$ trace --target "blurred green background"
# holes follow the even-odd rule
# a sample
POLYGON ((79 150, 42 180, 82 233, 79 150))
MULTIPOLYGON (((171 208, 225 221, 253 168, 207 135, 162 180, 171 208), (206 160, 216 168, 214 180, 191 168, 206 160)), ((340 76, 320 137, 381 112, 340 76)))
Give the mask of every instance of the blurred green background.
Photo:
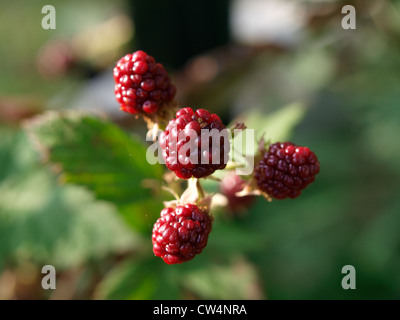
MULTIPOLYGON (((221 1, 146 0, 124 1, 17 1, 0 1, 0 299, 400 299, 400 293, 400 147, 400 1, 335 1, 243 0, 221 1), (166 67, 178 89, 177 100, 185 106, 204 107, 219 114, 227 124, 241 117, 269 141, 287 140, 310 147, 317 155, 322 169, 315 182, 298 199, 267 202, 260 198, 247 210, 235 213, 219 209, 214 212, 214 225, 206 249, 192 261, 181 265, 168 266, 152 254, 151 230, 168 195, 145 187, 144 181, 161 184, 164 166, 149 166, 145 161, 145 124, 119 112, 113 94, 112 67, 123 54, 142 48, 166 67), (57 269, 57 290, 41 289, 41 267, 50 264, 57 269), (346 3, 356 7, 356 30, 343 30, 341 9, 346 3), (56 10, 56 30, 42 30, 42 6, 52 4, 56 10), (356 290, 344 290, 341 286, 343 265, 353 265, 356 270, 356 290), (100 118, 80 114, 93 111, 101 114, 100 118)), ((206 181, 206 189, 218 191, 218 183, 206 181)))

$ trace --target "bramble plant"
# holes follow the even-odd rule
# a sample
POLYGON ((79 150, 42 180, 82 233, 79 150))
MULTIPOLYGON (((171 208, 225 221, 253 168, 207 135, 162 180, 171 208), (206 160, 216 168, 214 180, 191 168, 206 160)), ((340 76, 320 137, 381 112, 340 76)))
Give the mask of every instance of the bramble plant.
MULTIPOLYGON (((93 192, 98 199, 114 203, 121 215, 134 230, 147 236, 149 220, 154 224, 152 235, 153 253, 168 264, 177 264, 191 260, 206 247, 214 219, 213 211, 222 206, 228 211, 242 210, 251 205, 256 196, 263 196, 268 200, 298 197, 303 189, 313 182, 320 167, 317 157, 309 148, 296 145, 290 142, 265 143, 264 136, 259 134, 264 130, 265 122, 255 130, 246 128, 246 124, 254 127, 251 119, 245 122, 235 121, 226 127, 218 115, 202 108, 181 107, 175 99, 176 89, 164 67, 144 51, 138 51, 120 58, 113 71, 115 83, 115 96, 121 110, 145 121, 158 151, 158 159, 167 166, 166 172, 160 163, 149 164, 146 160, 148 149, 137 136, 129 136, 116 125, 103 118, 77 112, 51 112, 33 119, 27 126, 28 132, 46 160, 56 164, 52 167, 60 173, 60 180, 84 186, 93 192), (221 192, 208 191, 203 185, 215 180, 220 182, 221 192), (252 154, 247 153, 237 161, 237 154, 244 140, 247 148, 252 147, 252 154), (165 201, 165 190, 174 196, 175 200, 165 201), (181 188, 187 180, 187 189, 181 188), (242 170, 249 165, 251 170, 242 170)), ((282 111, 295 115, 298 108, 294 105, 282 111)), ((267 127, 276 131, 282 130, 285 126, 274 127, 272 120, 267 127)))
MULTIPOLYGON (((48 299, 165 300, 385 299, 398 298, 400 283, 398 262, 400 258, 398 179, 400 175, 398 137, 400 65, 397 42, 400 17, 400 1, 352 1, 353 7, 338 1, 291 1, 289 5, 265 8, 266 1, 239 1, 192 3, 136 1, 90 2, 77 8, 73 1, 56 1, 57 27, 54 12, 39 13, 44 4, 25 0, 23 12, 18 1, 2 2, 3 44, 1 58, 2 85, 0 107, 0 299, 48 299), (225 128, 213 134, 205 127, 196 153, 196 134, 180 128, 175 151, 173 142, 164 159, 161 136, 178 111, 187 107, 195 113, 200 108, 218 116, 225 128), (227 134, 227 161, 214 149, 215 160, 226 166, 202 177, 190 175, 195 167, 213 168, 213 156, 205 142, 215 139, 221 147, 227 134), (212 222, 209 233, 188 214, 177 218, 176 209, 194 204, 212 222), (45 279, 44 266, 54 266, 56 291, 45 279), (207 242, 200 252, 197 236, 207 234, 207 242), (169 157, 174 170, 186 174, 181 178, 166 165, 169 157), (153 228, 156 243, 160 243, 157 255, 153 252, 153 228), (278 13, 289 19, 269 19, 278 13), (252 20, 240 19, 251 13, 252 20), (162 218, 162 210, 171 211, 162 218), (188 251, 179 251, 184 243, 188 251)), ((200 124, 192 119, 194 132, 200 124)))

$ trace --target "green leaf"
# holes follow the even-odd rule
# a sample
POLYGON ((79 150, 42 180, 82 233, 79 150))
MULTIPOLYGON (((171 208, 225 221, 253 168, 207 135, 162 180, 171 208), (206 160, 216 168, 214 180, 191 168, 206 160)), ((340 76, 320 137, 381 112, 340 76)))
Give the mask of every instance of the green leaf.
POLYGON ((237 257, 230 264, 224 265, 211 264, 204 268, 193 271, 183 276, 183 286, 201 299, 219 299, 228 300, 232 299, 236 300, 249 299, 264 299, 263 292, 259 284, 259 277, 254 266, 247 261, 242 257, 237 257))
POLYGON ((152 229, 155 222, 159 217, 159 213, 163 208, 163 201, 161 198, 154 202, 154 198, 147 198, 140 202, 137 202, 120 207, 120 214, 130 226, 136 230, 140 230, 149 234, 151 234, 152 229))
POLYGON ((0 182, 0 269, 5 265, 27 261, 33 261, 40 264, 51 264, 59 268, 68 268, 79 265, 93 259, 100 259, 112 253, 130 251, 139 244, 135 239, 131 231, 120 219, 114 206, 103 201, 95 200, 92 194, 81 187, 70 185, 60 186, 53 175, 45 168, 37 165, 37 155, 30 146, 25 134, 20 131, 1 130, 3 138, 0 142, 0 161, 7 159, 3 164, 9 171, 2 171, 2 178, 0 182))
POLYGON ((0 127, 0 183, 6 179, 29 173, 32 169, 32 159, 33 153, 31 148, 27 144, 25 135, 20 132, 21 131, 13 130, 4 127, 0 127))
MULTIPOLYGON (((130 208, 139 206, 152 200, 154 196, 151 190, 144 187, 143 182, 147 180, 161 180, 163 171, 161 165, 150 165, 146 160, 146 147, 137 137, 131 137, 114 124, 107 120, 76 112, 60 113, 51 112, 34 119, 26 126, 28 132, 44 155, 60 173, 60 180, 84 186, 93 191, 98 199, 106 200, 115 203, 121 212, 125 212, 130 208)), ((129 219, 129 221, 140 221, 135 225, 129 224, 142 232, 147 219, 143 217, 141 210, 137 210, 130 213, 138 215, 135 219, 129 219)), ((156 217, 159 212, 152 212, 151 220, 156 217)))
POLYGON ((96 289, 95 296, 96 299, 129 300, 133 300, 137 299, 144 300, 150 299, 154 300, 161 299, 179 299, 179 293, 178 280, 172 270, 174 266, 167 265, 158 258, 154 257, 148 258, 136 257, 123 262, 118 265, 110 271, 96 289))
MULTIPOLYGON (((287 141, 290 137, 296 125, 300 123, 304 116, 307 109, 303 103, 297 102, 281 108, 274 112, 267 114, 262 113, 258 111, 252 111, 247 115, 240 117, 233 122, 231 126, 238 122, 243 122, 248 129, 237 132, 233 131, 234 135, 231 144, 232 149, 230 153, 230 161, 247 168, 241 173, 247 175, 252 171, 254 157, 258 152, 259 143, 262 137, 266 143, 271 143, 287 141)), ((224 173, 218 172, 214 175, 221 177, 224 173)))
MULTIPOLYGON (((111 205, 103 202, 94 201, 93 196, 84 189, 73 186, 66 186, 52 190, 55 186, 50 177, 40 173, 27 180, 19 189, 9 190, 0 201, 0 261, 23 261, 27 260, 54 265, 63 268, 67 268, 81 264, 91 259, 101 258, 113 252, 120 252, 129 251, 136 246, 131 233, 127 227, 118 220, 115 210, 111 205), (32 187, 38 183, 43 183, 41 190, 32 192, 32 187), (50 194, 42 193, 46 188, 50 194), (36 204, 32 198, 37 197, 36 204), (25 202, 18 203, 18 199, 25 202)), ((1 187, 0 192, 5 191, 1 187)))
POLYGON ((254 129, 256 132, 255 136, 258 138, 263 134, 266 141, 271 141, 272 143, 289 139, 294 129, 302 120, 307 110, 306 106, 300 102, 295 102, 279 109, 271 113, 266 114, 258 112, 251 112, 244 120, 245 125, 246 123, 248 129, 254 129))

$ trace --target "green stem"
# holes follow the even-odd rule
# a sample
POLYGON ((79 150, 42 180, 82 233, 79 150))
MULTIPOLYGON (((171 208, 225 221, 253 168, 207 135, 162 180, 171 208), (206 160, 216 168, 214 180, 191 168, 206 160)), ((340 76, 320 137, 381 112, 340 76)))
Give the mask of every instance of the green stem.
POLYGON ((197 191, 198 196, 198 200, 204 199, 205 197, 205 192, 200 183, 199 179, 191 177, 188 181, 188 189, 195 191, 197 191))
POLYGON ((171 188, 166 186, 162 186, 161 188, 166 191, 167 191, 173 195, 176 200, 179 200, 180 199, 177 193, 171 188))
POLYGON ((240 168, 245 167, 245 164, 241 164, 233 162, 228 162, 225 168, 225 170, 233 170, 237 168, 240 168))
POLYGON ((196 185, 199 195, 199 200, 204 199, 205 197, 205 192, 203 188, 200 183, 200 180, 199 179, 195 179, 198 181, 196 181, 196 185))

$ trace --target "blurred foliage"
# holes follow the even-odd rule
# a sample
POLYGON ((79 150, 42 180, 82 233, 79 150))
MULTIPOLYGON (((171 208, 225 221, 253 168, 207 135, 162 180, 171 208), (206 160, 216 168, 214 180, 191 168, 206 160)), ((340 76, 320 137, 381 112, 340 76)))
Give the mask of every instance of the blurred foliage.
POLYGON ((265 114, 260 111, 255 110, 251 113, 243 116, 243 119, 238 119, 238 121, 242 121, 247 127, 255 130, 255 145, 257 148, 257 143, 263 136, 268 142, 287 141, 291 136, 295 126, 302 120, 307 110, 304 103, 296 102, 282 107, 277 111, 265 114))
MULTIPOLYGON (((81 39, 83 35, 111 17, 124 12, 122 1, 96 1, 92 0, 80 1, 40 0, 34 2, 23 0, 15 1, 2 1, 0 13, 0 39, 1 43, 10 45, 1 45, 0 52, 2 73, 0 79, 0 95, 17 95, 39 100, 44 106, 63 107, 75 90, 79 88, 84 80, 100 70, 93 58, 80 51, 79 42, 83 41, 88 42, 93 40, 93 35, 88 35, 85 39, 81 39), (71 68, 68 73, 62 73, 55 77, 44 78, 38 69, 38 61, 46 48, 59 43, 63 46, 59 47, 54 45, 51 57, 54 61, 47 59, 54 64, 66 63, 59 60, 66 54, 72 54, 76 68, 71 68), (56 30, 43 30, 40 25, 44 15, 41 11, 44 5, 53 5, 56 9, 56 30), (58 99, 52 99, 56 94, 58 99)), ((103 31, 102 38, 111 42, 108 35, 103 31)), ((116 60, 119 53, 113 53, 116 60)), ((69 68, 74 66, 64 66, 69 68)))
POLYGON ((23 261, 33 261, 39 263, 50 260, 61 268, 67 268, 83 263, 89 259, 100 259, 116 251, 124 252, 132 250, 133 236, 116 215, 115 207, 109 203, 96 201, 89 192, 73 185, 60 186, 56 181, 53 174, 38 164, 38 157, 31 147, 24 133, 2 129, 0 145, 0 251, 0 268, 10 267, 23 261))
POLYGON ((60 179, 64 182, 68 182, 84 186, 93 192, 98 199, 112 201, 134 229, 141 231, 148 229, 148 220, 152 221, 156 216, 153 211, 161 210, 162 205, 154 205, 150 188, 145 188, 144 181, 161 180, 163 171, 160 165, 149 165, 146 159, 146 148, 136 137, 130 137, 115 125, 111 123, 92 116, 85 116, 79 113, 60 114, 50 113, 36 119, 27 125, 28 131, 33 141, 45 156, 53 163, 61 167, 57 169, 62 172, 60 179))
MULTIPOLYGON (((36 70, 36 55, 47 41, 60 36, 73 37, 83 29, 121 12, 125 3, 57 1, 57 30, 45 32, 35 26, 40 23, 42 2, 13 1, 7 4, 0 13, 0 22, 16 29, 0 28, 1 47, 0 112, 0 289, 6 287, 10 273, 19 278, 20 269, 39 270, 25 267, 27 262, 40 266, 53 263, 60 272, 57 293, 67 291, 71 276, 79 285, 67 298, 131 299, 400 299, 400 204, 398 200, 400 169, 399 160, 400 112, 399 1, 353 2, 357 10, 357 29, 345 31, 340 27, 342 1, 302 1, 298 3, 308 14, 298 43, 290 47, 262 44, 257 48, 218 49, 204 54, 201 66, 214 66, 207 81, 194 81, 189 64, 176 77, 180 97, 186 106, 205 107, 222 115, 227 124, 240 117, 267 140, 289 139, 298 144, 309 146, 318 155, 322 170, 315 181, 298 199, 270 202, 259 198, 251 208, 239 216, 232 216, 221 208, 215 211, 213 228, 206 250, 192 261, 181 265, 168 266, 152 254, 151 229, 167 196, 157 191, 162 183, 163 167, 148 165, 145 159, 145 138, 134 133, 138 120, 127 131, 106 118, 74 112, 55 112, 40 116, 29 123, 27 131, 41 146, 41 155, 34 151, 23 129, 14 121, 8 124, 2 97, 24 98, 36 105, 63 107, 81 92, 76 89, 90 82, 81 64, 75 71, 57 79, 43 79, 36 70), (342 266, 352 264, 357 271, 357 290, 341 289, 342 266), (42 159, 47 159, 50 165, 42 166, 42 159)), ((211 192, 218 192, 218 182, 205 179, 204 186, 211 192)), ((30 298, 48 298, 41 290, 30 298)), ((14 293, 4 298, 19 298, 19 294, 14 293)), ((110 72, 110 95, 112 95, 112 76, 110 72)))

